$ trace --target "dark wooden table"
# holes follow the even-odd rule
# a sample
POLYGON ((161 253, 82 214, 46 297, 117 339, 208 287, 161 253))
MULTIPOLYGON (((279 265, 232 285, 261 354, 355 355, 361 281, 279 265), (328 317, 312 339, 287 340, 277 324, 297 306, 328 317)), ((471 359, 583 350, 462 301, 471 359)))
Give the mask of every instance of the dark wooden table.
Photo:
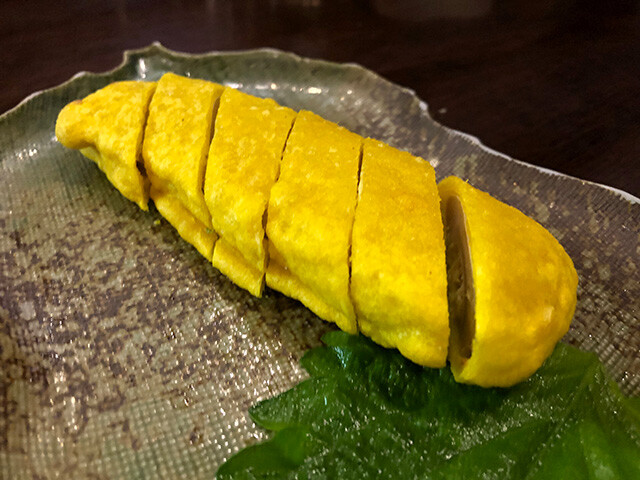
POLYGON ((429 104, 432 115, 444 124, 479 137, 485 144, 520 160, 621 189, 640 197, 640 8, 637 1, 600 2, 584 1, 403 0, 361 0, 334 2, 322 0, 202 1, 88 0, 77 2, 2 0, 0 10, 0 113, 12 108, 29 93, 61 83, 80 70, 105 71, 120 64, 123 50, 142 47, 156 40, 175 51, 194 52, 272 47, 338 62, 358 62, 397 83, 415 90, 429 104))

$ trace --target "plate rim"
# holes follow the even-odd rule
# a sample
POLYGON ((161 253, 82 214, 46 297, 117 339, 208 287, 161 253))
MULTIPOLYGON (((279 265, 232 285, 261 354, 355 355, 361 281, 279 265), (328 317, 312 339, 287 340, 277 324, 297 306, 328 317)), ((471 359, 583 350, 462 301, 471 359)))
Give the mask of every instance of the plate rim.
POLYGON ((428 103, 417 95, 415 90, 393 82, 372 70, 356 62, 335 62, 322 59, 306 57, 292 52, 270 47, 240 50, 212 50, 200 53, 191 53, 178 51, 167 48, 157 40, 144 47, 124 50, 122 61, 112 69, 101 72, 93 72, 82 70, 76 73, 67 80, 55 86, 33 92, 23 99, 16 105, 0 115, 0 123, 7 121, 33 99, 40 96, 63 89, 79 78, 90 77, 105 77, 115 73, 128 66, 136 56, 143 56, 147 54, 159 53, 170 57, 197 58, 205 58, 215 56, 242 56, 254 54, 265 54, 288 57, 300 62, 317 64, 348 69, 355 69, 368 76, 392 86, 408 94, 417 104, 421 114, 448 133, 465 139, 486 153, 497 156, 525 167, 534 169, 548 176, 557 176, 574 180, 582 184, 604 189, 614 194, 624 201, 634 204, 640 205, 640 198, 624 190, 601 183, 591 181, 526 162, 512 157, 485 145, 479 137, 447 126, 434 119, 430 113, 428 103))

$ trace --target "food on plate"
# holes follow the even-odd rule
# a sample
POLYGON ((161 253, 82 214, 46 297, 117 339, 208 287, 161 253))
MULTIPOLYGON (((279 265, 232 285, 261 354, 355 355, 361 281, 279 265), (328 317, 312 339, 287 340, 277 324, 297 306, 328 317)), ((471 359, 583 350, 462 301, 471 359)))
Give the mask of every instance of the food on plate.
POLYGON ((300 301, 319 316, 349 333, 361 332, 383 346, 396 348, 414 363, 441 368, 449 358, 456 380, 486 386, 509 386, 526 378, 538 368, 567 329, 575 307, 577 276, 570 259, 552 235, 534 221, 456 178, 445 179, 437 188, 433 168, 424 160, 372 139, 365 139, 308 111, 295 112, 268 99, 260 99, 217 84, 167 73, 157 83, 127 82, 112 85, 62 109, 55 129, 61 143, 94 159, 118 189, 145 210, 150 196, 158 210, 198 251, 237 284, 259 297, 265 284, 300 301))
POLYGON ((444 237, 434 169, 424 160, 368 138, 364 142, 358 201, 353 229, 351 291, 361 332, 383 346, 398 348, 403 355, 419 364, 434 367, 445 367, 449 334, 444 237))
POLYGON ((203 256, 210 260, 217 235, 212 230, 211 217, 204 199, 203 190, 207 153, 210 146, 215 107, 224 87, 207 81, 182 77, 168 72, 160 79, 150 104, 142 151, 146 173, 151 183, 150 196, 159 212, 168 220, 185 240, 194 245, 203 256))
POLYGON ((279 174, 280 162, 286 141, 296 114, 293 110, 280 106, 271 99, 262 99, 226 87, 221 97, 215 121, 215 134, 210 146, 205 177, 204 192, 206 204, 211 214, 213 229, 220 237, 215 244, 212 259, 213 265, 234 282, 256 296, 262 296, 267 260, 267 245, 264 221, 271 189, 279 174))
POLYGON ((571 260, 557 240, 539 224, 516 209, 501 202, 455 177, 448 177, 439 183, 443 215, 447 229, 447 259, 449 266, 450 311, 452 328, 449 350, 451 369, 457 381, 485 386, 509 386, 526 378, 536 371, 552 352, 556 344, 567 331, 575 310, 578 278, 571 260))
POLYGON ((320 317, 335 323, 344 331, 357 334, 355 314, 349 295, 349 244, 356 202, 361 141, 361 137, 310 112, 302 111, 297 115, 282 158, 280 177, 272 189, 267 214, 267 233, 270 259, 266 277, 267 285, 289 296, 298 299, 320 317))
POLYGON ((144 210, 148 210, 149 183, 138 167, 145 124, 150 100, 157 85, 152 82, 123 81, 110 84, 81 100, 77 100, 64 107, 60 113, 56 125, 56 136, 60 142, 69 148, 79 149, 81 153, 95 162, 121 194, 144 210))

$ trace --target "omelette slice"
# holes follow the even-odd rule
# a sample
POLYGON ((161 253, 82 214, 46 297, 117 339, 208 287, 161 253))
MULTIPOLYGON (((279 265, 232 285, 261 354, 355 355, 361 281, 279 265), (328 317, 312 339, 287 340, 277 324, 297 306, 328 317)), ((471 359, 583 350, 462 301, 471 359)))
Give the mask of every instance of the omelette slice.
POLYGON ((226 89, 221 97, 215 124, 215 134, 210 147, 204 186, 205 201, 211 214, 213 228, 220 237, 214 246, 212 264, 237 284, 257 297, 262 295, 266 267, 266 242, 263 222, 271 189, 276 180, 286 140, 296 114, 293 110, 280 106, 271 99, 262 99, 231 89, 226 89))
POLYGON ((570 258, 556 239, 542 226, 518 210, 495 199, 488 194, 474 188, 459 178, 449 177, 440 183, 439 188, 447 233, 447 261, 449 265, 449 289, 452 333, 450 341, 449 358, 455 379, 459 382, 488 386, 510 386, 530 376, 552 352, 557 342, 567 332, 576 306, 577 274, 570 258))
POLYGON ((361 137, 308 111, 300 111, 289 136, 281 164, 279 177, 272 189, 268 205, 266 232, 269 240, 269 261, 266 274, 267 285, 291 297, 298 299, 321 318, 336 323, 343 331, 357 333, 354 309, 349 297, 349 246, 356 200, 361 141, 361 137))
POLYGON ((211 218, 204 200, 203 187, 208 149, 211 141, 213 121, 218 100, 224 88, 220 85, 202 80, 185 78, 168 72, 159 81, 150 106, 143 146, 144 165, 151 184, 150 195, 159 211, 177 230, 181 237, 196 247, 199 252, 210 261, 216 236, 212 229, 211 218))
POLYGON ((157 84, 149 82, 123 81, 110 84, 81 100, 74 101, 63 108, 58 117, 56 124, 56 138, 66 147, 80 150, 82 154, 94 161, 120 193, 144 210, 148 210, 149 184, 138 167, 141 151, 143 132, 149 104, 157 84))
POLYGON ((449 333, 444 235, 434 170, 427 161, 372 139, 365 139, 364 144, 358 198, 352 237, 351 292, 361 332, 383 346, 397 348, 404 356, 421 365, 442 368, 446 363, 449 333))

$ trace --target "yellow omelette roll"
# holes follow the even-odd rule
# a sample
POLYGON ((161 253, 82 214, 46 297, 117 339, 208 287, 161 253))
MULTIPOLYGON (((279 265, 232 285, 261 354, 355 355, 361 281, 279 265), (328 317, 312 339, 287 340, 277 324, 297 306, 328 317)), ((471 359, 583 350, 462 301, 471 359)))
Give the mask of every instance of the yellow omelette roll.
POLYGON ((366 138, 364 142, 358 199, 352 237, 351 292, 361 332, 385 347, 395 347, 406 357, 418 364, 433 367, 443 367, 446 363, 449 332, 444 235, 434 170, 426 161, 377 141, 366 138))
POLYGON ((357 192, 357 182, 361 143, 361 137, 308 111, 300 111, 289 136, 281 164, 279 177, 272 189, 269 201, 266 231, 269 242, 269 260, 266 276, 267 285, 291 297, 298 299, 321 318, 336 323, 341 329, 350 333, 357 333, 354 310, 349 297, 349 246, 357 192))
POLYGON ((111 183, 127 198, 144 210, 148 210, 149 184, 138 168, 145 122, 151 97, 156 87, 156 83, 148 82, 124 81, 111 84, 84 98, 68 104, 59 114, 56 125, 56 137, 66 147, 80 150, 82 154, 94 161, 105 174, 111 183))
POLYGON ((447 261, 449 265, 449 287, 452 333, 450 341, 449 356, 452 371, 457 381, 485 386, 510 386, 530 376, 552 352, 557 342, 568 330, 576 304, 577 275, 571 260, 557 240, 539 224, 516 209, 501 202, 454 176, 440 182, 439 188, 447 233, 447 261))
POLYGON ((220 237, 214 246, 213 265, 237 284, 257 297, 262 295, 266 265, 266 242, 263 222, 271 189, 276 180, 285 143, 296 114, 293 110, 280 106, 271 99, 262 99, 228 88, 221 96, 215 123, 215 133, 210 147, 204 186, 205 201, 211 214, 212 227, 220 237))
POLYGON ((224 88, 220 85, 202 80, 185 78, 168 72, 159 81, 150 105, 143 145, 144 165, 151 184, 150 195, 159 211, 177 230, 184 240, 194 245, 203 256, 211 260, 214 243, 217 237, 212 228, 210 215, 204 200, 203 187, 208 149, 210 145, 215 106, 224 88))

